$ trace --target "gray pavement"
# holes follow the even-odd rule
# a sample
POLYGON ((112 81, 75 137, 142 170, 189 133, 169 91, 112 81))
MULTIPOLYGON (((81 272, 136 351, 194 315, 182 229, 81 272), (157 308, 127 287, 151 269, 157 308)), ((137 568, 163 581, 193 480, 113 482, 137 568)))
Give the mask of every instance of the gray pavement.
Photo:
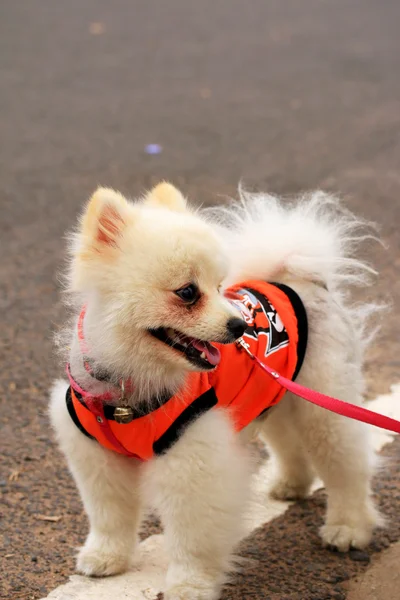
MULTIPOLYGON (((41 597, 72 573, 75 548, 85 537, 86 523, 75 488, 51 437, 46 416, 47 392, 50 381, 62 368, 53 355, 51 337, 64 318, 56 273, 63 267, 65 231, 71 227, 83 202, 98 184, 114 186, 133 196, 164 177, 172 180, 197 203, 217 202, 220 195, 233 195, 240 177, 247 185, 289 195, 315 186, 341 193, 352 209, 380 223, 389 252, 372 246, 367 252, 383 274, 371 297, 391 297, 395 308, 400 305, 400 259, 398 225, 400 218, 400 4, 395 0, 233 0, 105 1, 5 0, 0 7, 0 253, 1 363, 0 382, 2 462, 0 475, 2 544, 5 557, 0 597, 12 600, 33 600, 41 597), (162 153, 146 155, 145 146, 159 143, 162 153), (42 521, 43 516, 61 516, 60 521, 42 521)), ((226 592, 227 597, 314 600, 346 597, 346 587, 323 580, 295 566, 297 556, 306 556, 308 539, 298 518, 305 512, 313 546, 307 558, 321 565, 320 571, 336 569, 342 559, 320 551, 316 534, 323 502, 319 496, 249 538, 246 553, 262 561, 249 578, 226 592), (286 568, 269 573, 266 554, 272 546, 276 563, 285 558, 286 568), (290 535, 280 546, 282 530, 290 535)), ((400 380, 400 322, 394 311, 385 318, 379 337, 367 360, 370 397, 400 380)), ((395 517, 399 509, 398 443, 388 452, 394 458, 378 485, 388 512, 395 517)), ((378 535, 372 554, 399 539, 398 519, 388 532, 378 535)), ((364 566, 345 558, 348 577, 364 566)), ((156 530, 152 523, 143 534, 156 530)))

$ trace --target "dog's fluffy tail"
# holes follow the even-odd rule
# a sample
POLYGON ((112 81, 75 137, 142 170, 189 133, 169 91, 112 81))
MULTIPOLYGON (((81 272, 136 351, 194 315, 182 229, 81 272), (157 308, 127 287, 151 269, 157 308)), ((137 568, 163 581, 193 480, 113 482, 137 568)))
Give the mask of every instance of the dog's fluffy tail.
POLYGON ((331 291, 351 285, 367 285, 376 273, 371 266, 353 256, 360 243, 368 239, 376 239, 373 227, 344 208, 336 197, 320 191, 304 195, 295 201, 281 200, 274 196, 260 193, 255 194, 239 189, 239 201, 211 209, 209 215, 218 228, 227 247, 232 265, 229 283, 252 278, 273 281, 289 276, 322 283, 331 291))

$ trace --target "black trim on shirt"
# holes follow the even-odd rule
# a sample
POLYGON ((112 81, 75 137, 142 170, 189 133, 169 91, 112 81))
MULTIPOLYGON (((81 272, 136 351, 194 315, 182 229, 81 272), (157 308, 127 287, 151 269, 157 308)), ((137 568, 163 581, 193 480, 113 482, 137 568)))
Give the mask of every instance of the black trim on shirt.
POLYGON ((306 352, 308 339, 308 323, 307 314, 303 303, 300 297, 293 289, 282 283, 270 282, 276 287, 282 290, 288 297, 293 307, 297 320, 298 335, 297 356, 297 363, 295 371, 292 377, 292 381, 295 381, 303 364, 306 352))
MULTIPOLYGON (((308 325, 307 314, 303 303, 298 294, 290 287, 284 284, 273 282, 268 282, 272 285, 276 287, 285 293, 291 303, 296 316, 298 333, 297 356, 297 364, 293 375, 291 379, 295 381, 299 373, 304 360, 307 346, 308 336, 308 325)), ((265 296, 258 291, 251 288, 247 289, 258 299, 261 304, 265 301, 265 296)))
MULTIPOLYGON (((72 398, 71 391, 71 386, 69 386, 66 393, 66 405, 70 416, 74 423, 82 433, 90 439, 94 440, 95 438, 88 433, 81 423, 76 413, 72 398)), ((81 399, 81 395, 74 391, 75 394, 79 401, 83 403, 81 399)))
POLYGON ((218 401, 213 387, 210 389, 197 398, 190 404, 185 409, 175 420, 159 439, 153 443, 153 450, 156 455, 159 455, 167 451, 178 439, 182 434, 184 429, 193 421, 216 405, 218 401))
MULTIPOLYGON (((287 295, 291 303, 297 319, 298 336, 297 355, 297 361, 296 368, 292 377, 292 382, 296 379, 299 373, 304 360, 307 346, 308 334, 308 322, 305 308, 299 296, 293 289, 286 285, 273 282, 269 283, 280 289, 287 295)), ((273 407, 269 406, 260 413, 257 418, 259 418, 267 413, 273 407)), ((260 301, 261 297, 261 294, 252 289, 250 290, 260 301)))

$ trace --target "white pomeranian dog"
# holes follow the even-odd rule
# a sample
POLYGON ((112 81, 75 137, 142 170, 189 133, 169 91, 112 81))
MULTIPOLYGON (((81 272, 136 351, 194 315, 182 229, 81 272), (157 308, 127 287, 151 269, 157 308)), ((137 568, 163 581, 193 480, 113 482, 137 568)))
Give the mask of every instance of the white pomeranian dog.
POLYGON ((365 547, 382 520, 370 497, 374 460, 366 426, 326 411, 288 393, 260 369, 234 340, 239 340, 272 368, 308 387, 360 405, 365 384, 362 371, 363 354, 368 341, 366 322, 376 305, 352 305, 347 293, 352 284, 367 285, 374 270, 352 256, 355 248, 366 236, 364 222, 347 212, 333 196, 316 191, 291 204, 269 195, 240 192, 240 202, 202 212, 189 207, 181 193, 169 183, 161 183, 135 204, 113 190, 99 188, 88 203, 76 232, 71 236, 68 286, 75 316, 62 345, 68 346, 67 370, 69 382, 57 380, 51 393, 50 420, 78 487, 90 522, 90 533, 76 560, 78 572, 92 576, 105 576, 123 572, 131 567, 143 508, 150 506, 158 512, 163 523, 169 562, 164 596, 169 600, 210 600, 218 598, 232 564, 233 552, 241 538, 252 470, 248 440, 257 435, 265 440, 279 468, 270 494, 279 499, 305 498, 316 475, 323 479, 328 497, 326 521, 320 531, 323 544, 342 550, 365 547))

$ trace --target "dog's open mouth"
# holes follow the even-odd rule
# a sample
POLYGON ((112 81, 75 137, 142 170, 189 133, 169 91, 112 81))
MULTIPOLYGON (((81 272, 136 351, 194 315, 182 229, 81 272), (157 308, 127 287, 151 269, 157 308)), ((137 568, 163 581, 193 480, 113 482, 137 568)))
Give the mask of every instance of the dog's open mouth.
POLYGON ((187 336, 171 328, 149 329, 149 333, 175 350, 183 354, 190 363, 203 369, 213 369, 220 363, 220 353, 218 349, 209 342, 200 340, 192 337, 187 336))

